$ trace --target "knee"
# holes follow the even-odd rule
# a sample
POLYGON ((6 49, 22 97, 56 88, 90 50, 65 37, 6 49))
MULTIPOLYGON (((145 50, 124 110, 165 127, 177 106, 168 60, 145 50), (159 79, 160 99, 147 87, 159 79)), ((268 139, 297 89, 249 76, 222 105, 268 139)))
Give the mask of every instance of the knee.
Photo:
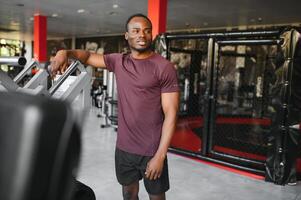
POLYGON ((153 195, 149 194, 149 196, 150 200, 166 200, 166 198, 165 193, 161 193, 163 194, 153 195))
POLYGON ((129 191, 125 190, 127 191, 123 191, 123 200, 138 200, 138 193, 133 191, 129 191))

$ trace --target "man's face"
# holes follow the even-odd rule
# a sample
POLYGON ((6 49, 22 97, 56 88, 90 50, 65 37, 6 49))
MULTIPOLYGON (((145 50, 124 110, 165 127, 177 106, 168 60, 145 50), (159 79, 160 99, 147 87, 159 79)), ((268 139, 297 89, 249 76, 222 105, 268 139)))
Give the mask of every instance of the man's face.
POLYGON ((140 53, 150 50, 151 45, 152 41, 152 29, 151 25, 145 18, 141 17, 133 17, 128 24, 128 30, 125 34, 125 38, 128 42, 130 48, 140 53))

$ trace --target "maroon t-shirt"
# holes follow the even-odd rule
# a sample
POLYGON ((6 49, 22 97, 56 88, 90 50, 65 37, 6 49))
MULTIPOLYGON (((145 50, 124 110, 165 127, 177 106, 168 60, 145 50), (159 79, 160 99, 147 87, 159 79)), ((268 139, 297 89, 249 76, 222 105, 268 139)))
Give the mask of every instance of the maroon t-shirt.
POLYGON ((118 126, 117 147, 122 150, 131 153, 147 156, 153 156, 156 152, 160 142, 162 126, 164 117, 161 104, 161 93, 175 92, 179 91, 177 76, 174 66, 167 60, 158 54, 154 54, 146 59, 133 59, 130 54, 119 54, 116 53, 104 55, 105 64, 108 70, 114 72, 116 77, 118 98, 118 126))

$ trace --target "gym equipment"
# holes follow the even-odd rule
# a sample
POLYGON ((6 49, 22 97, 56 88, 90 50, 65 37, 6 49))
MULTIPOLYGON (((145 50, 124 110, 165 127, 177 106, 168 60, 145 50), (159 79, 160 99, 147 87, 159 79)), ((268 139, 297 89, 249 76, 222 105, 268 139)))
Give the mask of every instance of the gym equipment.
POLYGON ((117 118, 117 91, 116 80, 115 75, 107 70, 104 70, 104 86, 103 94, 102 109, 101 116, 105 117, 105 124, 101 124, 101 128, 105 128, 110 126, 114 128, 116 132, 118 127, 117 118))
POLYGON ((34 61, 32 61, 27 65, 26 65, 22 71, 13 79, 14 82, 19 85, 22 79, 35 67, 39 69, 38 71, 22 88, 34 89, 40 86, 42 86, 44 90, 44 92, 43 90, 44 95, 47 89, 47 84, 48 74, 46 70, 40 66, 38 62, 34 61))
MULTIPOLYGON (((23 69, 13 80, 0 70, 0 85, 2 85, 2 90, 5 90, 10 92, 15 91, 27 93, 35 95, 40 94, 47 95, 47 82, 48 74, 45 69, 42 68, 36 61, 32 61, 23 68, 23 69), (32 67, 36 67, 39 69, 37 73, 23 86, 20 86, 20 83, 25 76, 34 68, 32 67)), ((8 64, 12 64, 18 58, 15 58, 10 60, 6 59, 8 64), (10 63, 8 61, 12 61, 10 63)))
MULTIPOLYGON (((22 87, 18 85, 22 78, 34 67, 39 67, 38 63, 33 61, 28 65, 12 80, 5 73, 0 71, 0 86, 6 91, 5 95, 12 95, 8 98, 17 99, 10 101, 16 103, 19 110, 9 110, 19 117, 12 117, 9 124, 19 122, 20 128, 15 130, 7 128, 3 133, 3 137, 12 131, 16 134, 20 135, 20 139, 24 140, 25 148, 30 149, 27 156, 26 153, 22 154, 23 160, 20 155, 16 155, 16 161, 8 162, 11 167, 19 168, 13 165, 22 162, 26 163, 24 174, 11 181, 10 190, 6 190, 0 191, 0 199, 16 200, 39 199, 70 199, 79 200, 88 199, 93 200, 95 197, 93 190, 87 186, 74 179, 77 166, 72 169, 69 168, 78 162, 78 156, 76 162, 71 160, 72 154, 70 158, 59 153, 70 153, 75 150, 68 150, 68 144, 73 140, 64 135, 69 131, 70 127, 66 127, 60 131, 60 120, 66 120, 66 124, 79 124, 71 130, 79 135, 85 112, 90 105, 89 89, 90 77, 80 62, 76 61, 72 63, 63 75, 57 76, 53 84, 49 89, 47 84, 48 74, 46 70, 41 69, 22 87), (30 131, 35 131, 34 123, 37 123, 38 129, 33 134, 37 135, 25 140, 20 132, 24 130, 26 134, 31 134, 30 131), (50 169, 51 175, 45 174, 50 180, 46 179, 39 188, 39 177, 43 177, 43 172, 50 169), (41 168, 36 177, 30 174, 32 165, 36 165, 41 168), (43 164, 51 166, 48 162, 53 162, 57 165, 51 169, 45 168, 43 164), (22 187, 20 193, 15 192, 18 198, 10 194, 19 189, 22 187), (35 153, 44 157, 37 160, 36 159, 35 153), (56 140, 51 138, 61 136, 60 140, 56 140), (47 150, 46 155, 42 154, 45 147, 47 150), (47 162, 42 160, 48 159, 48 156, 53 156, 47 162), (64 109, 68 109, 68 115, 64 113, 64 109), (57 159, 62 163, 57 163, 52 160, 57 159), (67 162, 68 166, 64 166, 62 162, 67 162), (17 100, 22 101, 22 103, 18 105, 17 100), (60 170, 68 170, 62 174, 60 170), (35 188, 41 189, 41 191, 35 191, 35 188), (43 114, 47 115, 44 121, 43 114), (49 138, 44 136, 44 134, 49 135, 49 138), (73 77, 74 73, 80 73, 73 77), (43 148, 38 154, 39 148, 43 148), (33 138, 35 141, 28 141, 33 138), (59 107, 59 103, 64 104, 59 107), (45 107, 45 111, 40 109, 45 107), (43 142, 38 142, 39 138, 43 142), (30 153, 35 154, 30 157, 30 153), (55 173, 59 173, 60 178, 55 173), (27 157, 31 160, 26 161, 27 157), (37 116, 33 115, 35 111, 37 116), (34 98, 34 101, 29 100, 34 98), (36 162, 32 164, 29 162, 36 162), (53 174, 53 180, 51 179, 53 174)), ((9 174, 2 179, 2 173, 5 174, 8 169, 7 165, 3 165, 3 171, 0 166, 0 179, 6 181, 13 175, 9 174)), ((74 146, 76 147, 79 155, 80 142, 80 138, 76 138, 77 142, 74 146)), ((6 108, 0 116, 0 121, 2 125, 1 119, 9 120, 11 118, 5 119, 4 112, 9 112, 6 108)), ((10 140, 11 148, 14 138, 13 133, 10 140)), ((2 155, 5 162, 10 157, 2 155)), ((8 99, 0 97, 3 101, 8 99)), ((2 186, 6 183, 0 181, 2 186)), ((16 153, 21 153, 17 148, 16 153)), ((3 141, 0 135, 0 143, 3 141)), ((6 106, 5 103, 0 105, 6 106)), ((16 170, 22 171, 21 168, 16 170)), ((8 152, 3 150, 4 153, 8 152)))
POLYGON ((48 89, 47 81, 49 75, 46 69, 42 68, 36 61, 32 61, 26 66, 24 68, 13 80, 0 70, 0 89, 12 92, 14 91, 26 93, 34 95, 40 95, 51 96, 57 99, 66 100, 72 103, 73 107, 78 110, 87 110, 90 105, 90 98, 89 94, 90 84, 90 77, 86 71, 83 65, 78 61, 72 62, 63 75, 57 76, 52 86, 48 89), (34 67, 39 68, 38 72, 22 87, 17 84, 24 78, 24 76, 34 67), (71 76, 76 70, 80 73, 76 76, 71 76))
POLYGON ((90 82, 91 78, 86 71, 84 67, 79 61, 75 61, 70 65, 64 73, 63 75, 57 77, 52 86, 49 90, 49 94, 54 98, 55 98, 72 102, 72 107, 77 110, 81 111, 86 110, 89 108, 91 103, 90 98, 90 82), (80 74, 76 76, 72 76, 72 75, 77 69, 80 73, 80 74))
MULTIPOLYGON (((263 176, 268 173, 266 166, 271 159, 270 155, 278 155, 279 159, 273 160, 270 164, 272 177, 278 175, 277 181, 271 179, 274 183, 284 184, 279 180, 283 180, 291 162, 287 152, 292 131, 289 130, 289 125, 300 123, 300 109, 300 78, 296 78, 301 69, 295 63, 300 63, 300 54, 289 57, 286 62, 295 64, 286 66, 287 71, 281 77, 286 77, 281 83, 284 87, 274 87, 282 90, 279 94, 281 112, 270 112, 276 109, 272 104, 273 99, 270 93, 272 83, 275 76, 276 67, 269 62, 277 57, 276 51, 284 42, 283 29, 280 30, 246 31, 236 31, 216 33, 215 32, 184 34, 165 34, 158 37, 156 43, 160 54, 164 55, 173 62, 179 57, 183 59, 174 63, 178 71, 182 96, 180 104, 180 115, 175 133, 171 142, 170 151, 214 162, 255 173, 263 176), (271 127, 278 115, 278 128, 279 134, 271 127), (270 140, 273 134, 278 135, 276 139, 270 140), (183 62, 188 55, 189 63, 183 62), (272 148, 271 154, 268 153, 275 144, 279 147, 272 148), (197 58, 191 59, 197 56, 196 52, 200 52, 197 58), (281 159, 290 162, 280 162, 281 159), (179 53, 187 55, 181 57, 179 53), (201 54, 208 54, 202 57, 201 54), (285 119, 288 115, 289 119, 285 119)), ((301 47, 295 48, 293 43, 287 42, 286 49, 297 49, 301 47)), ((290 34, 296 31, 289 30, 290 34)))
POLYGON ((20 66, 24 66, 26 63, 26 58, 22 57, 2 57, 4 56, 0 57, 0 65, 7 65, 20 66))
POLYGON ((10 92, 0 92, 0 122, 1 126, 0 143, 0 157, 1 161, 0 170, 0 199, 11 200, 31 200, 35 199, 54 200, 65 200, 70 199, 73 191, 74 183, 74 178, 76 174, 79 161, 80 143, 80 129, 81 125, 76 122, 73 111, 68 103, 53 99, 41 96, 35 96, 22 93, 10 92))
POLYGON ((72 196, 72 200, 96 200, 96 198, 93 190, 88 186, 79 181, 75 180, 75 185, 74 192, 72 196))

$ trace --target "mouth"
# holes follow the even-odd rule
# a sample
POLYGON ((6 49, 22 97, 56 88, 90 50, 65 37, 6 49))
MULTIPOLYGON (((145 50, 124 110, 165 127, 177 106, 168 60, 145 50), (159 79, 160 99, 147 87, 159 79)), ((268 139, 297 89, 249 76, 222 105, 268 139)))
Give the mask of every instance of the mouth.
POLYGON ((137 44, 141 46, 145 46, 147 44, 146 41, 137 41, 137 44))

